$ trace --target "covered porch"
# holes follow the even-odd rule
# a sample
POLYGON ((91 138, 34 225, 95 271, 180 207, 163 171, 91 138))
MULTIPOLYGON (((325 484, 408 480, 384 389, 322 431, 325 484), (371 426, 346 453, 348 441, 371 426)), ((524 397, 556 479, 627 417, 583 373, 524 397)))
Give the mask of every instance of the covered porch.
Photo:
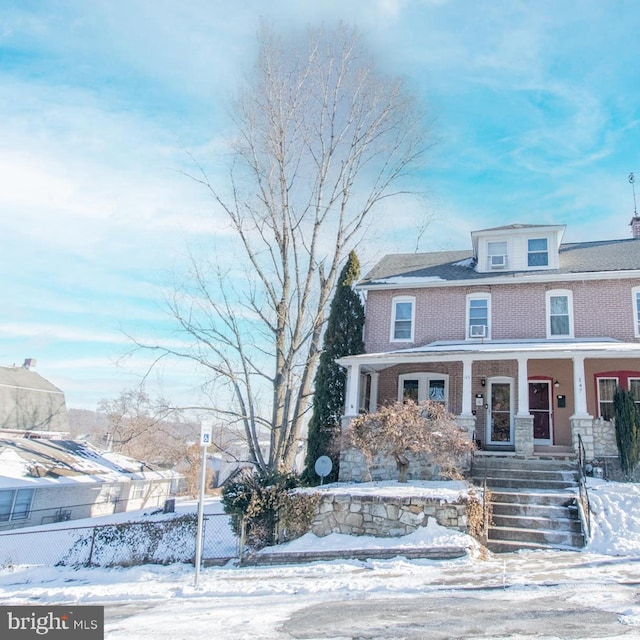
POLYGON ((373 412, 384 403, 411 398, 417 401, 432 400, 442 402, 474 441, 481 452, 510 453, 519 457, 574 453, 581 435, 587 459, 617 456, 615 435, 611 421, 611 395, 618 383, 640 390, 640 344, 622 342, 607 338, 587 340, 535 341, 437 342, 411 349, 345 357, 337 361, 348 370, 344 421, 345 425, 360 412, 373 412))

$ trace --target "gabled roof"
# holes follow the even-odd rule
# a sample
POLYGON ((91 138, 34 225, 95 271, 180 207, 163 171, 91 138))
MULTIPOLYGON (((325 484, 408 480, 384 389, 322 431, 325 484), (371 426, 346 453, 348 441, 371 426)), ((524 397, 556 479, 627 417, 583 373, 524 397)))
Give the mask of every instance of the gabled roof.
MULTIPOLYGON (((512 281, 515 275, 531 276, 532 272, 477 273, 474 269, 473 251, 469 250, 405 254, 389 254, 382 258, 365 276, 357 285, 362 288, 374 287, 378 285, 426 285, 430 282, 452 283, 458 281, 481 281, 486 279, 512 281)), ((561 244, 559 251, 560 269, 535 270, 535 277, 553 274, 578 274, 635 271, 640 271, 640 239, 630 239, 561 244)))
POLYGON ((546 228, 550 225, 528 224, 515 223, 507 225, 485 229, 479 230, 471 233, 488 232, 508 230, 512 230, 531 229, 546 228))
POLYGON ((23 367, 16 367, 0 366, 0 386, 31 390, 51 392, 61 394, 64 392, 34 371, 23 367))

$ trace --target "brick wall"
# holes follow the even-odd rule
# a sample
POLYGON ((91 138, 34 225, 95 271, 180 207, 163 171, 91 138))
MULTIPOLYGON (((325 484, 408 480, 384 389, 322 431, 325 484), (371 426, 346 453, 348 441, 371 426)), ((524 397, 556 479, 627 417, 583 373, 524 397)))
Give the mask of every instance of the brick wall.
POLYGON ((574 331, 577 338, 607 336, 630 342, 639 340, 634 336, 632 287, 640 285, 639 279, 619 280, 493 285, 489 287, 484 285, 400 290, 371 290, 367 295, 365 336, 366 350, 370 353, 393 350, 429 343, 438 340, 465 340, 466 296, 471 293, 491 293, 492 339, 546 339, 546 290, 566 289, 573 292, 574 331), (415 343, 390 341, 392 306, 392 301, 395 295, 415 296, 415 343))

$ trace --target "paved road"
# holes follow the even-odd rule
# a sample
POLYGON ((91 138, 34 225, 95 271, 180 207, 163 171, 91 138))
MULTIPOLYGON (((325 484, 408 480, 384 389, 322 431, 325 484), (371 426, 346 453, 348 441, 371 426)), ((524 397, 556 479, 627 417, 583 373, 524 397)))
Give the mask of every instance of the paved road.
MULTIPOLYGON (((552 589, 541 589, 524 599, 521 591, 482 588, 475 591, 462 590, 442 593, 431 593, 415 597, 358 599, 349 601, 330 601, 294 609, 288 619, 275 627, 253 627, 253 631, 234 627, 235 620, 223 622, 222 603, 210 603, 145 602, 110 605, 105 606, 105 621, 116 636, 137 639, 130 634, 139 627, 138 618, 154 619, 157 614, 165 615, 174 609, 176 617, 186 615, 182 624, 171 633, 172 638, 201 638, 199 633, 189 633, 189 627, 204 615, 221 622, 212 638, 219 640, 237 638, 261 640, 265 637, 289 640, 473 640, 485 638, 496 640, 534 639, 559 640, 617 639, 624 640, 640 638, 640 628, 626 625, 619 614, 593 607, 562 600, 562 594, 552 589)), ((630 600, 640 599, 637 587, 627 587, 630 600)), ((167 637, 159 627, 157 637, 167 637)), ((621 587, 616 586, 619 597, 621 587)))
POLYGON ((560 601, 556 598, 544 595, 531 598, 527 601, 512 601, 507 594, 496 592, 492 598, 429 595, 410 599, 370 600, 351 602, 330 602, 296 611, 282 628, 289 636, 298 640, 325 639, 350 639, 455 640, 486 638, 555 638, 568 639, 640 638, 640 629, 622 625, 616 614, 560 601))
POLYGON ((205 591, 196 597, 108 604, 105 608, 106 640, 466 640, 589 640, 640 639, 640 558, 616 558, 574 553, 542 553, 526 555, 508 554, 473 563, 415 566, 415 572, 393 564, 347 565, 339 573, 333 565, 323 574, 320 563, 315 569, 283 568, 281 573, 261 569, 212 573, 205 591), (306 582, 317 583, 312 590, 306 582))

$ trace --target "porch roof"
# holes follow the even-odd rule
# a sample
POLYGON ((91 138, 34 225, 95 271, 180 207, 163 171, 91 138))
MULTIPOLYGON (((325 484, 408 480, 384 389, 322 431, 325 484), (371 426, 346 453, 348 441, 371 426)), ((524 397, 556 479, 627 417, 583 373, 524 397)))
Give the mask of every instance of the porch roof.
POLYGON ((369 353, 343 357, 336 361, 343 366, 358 365, 367 370, 378 370, 398 364, 418 362, 454 361, 467 360, 505 360, 523 357, 530 359, 569 358, 576 356, 596 358, 614 357, 619 358, 640 358, 640 343, 628 343, 609 338, 593 338, 589 339, 545 340, 493 340, 481 342, 459 341, 438 341, 417 347, 387 352, 369 353))

